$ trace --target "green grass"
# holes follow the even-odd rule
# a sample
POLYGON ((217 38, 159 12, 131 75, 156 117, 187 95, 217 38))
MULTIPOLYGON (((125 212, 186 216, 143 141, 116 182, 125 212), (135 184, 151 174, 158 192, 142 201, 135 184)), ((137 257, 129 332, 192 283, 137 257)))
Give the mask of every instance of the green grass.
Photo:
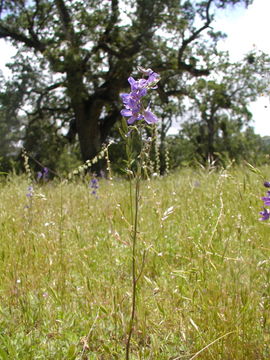
MULTIPOLYGON (((185 170, 167 177, 143 182, 139 226, 139 264, 144 250, 146 254, 145 266, 138 287, 138 304, 135 330, 132 339, 132 359, 174 360, 178 359, 255 360, 270 359, 270 270, 269 266, 270 232, 269 223, 258 222, 258 213, 262 205, 260 198, 265 192, 261 178, 245 167, 219 172, 185 170), (172 211, 165 220, 164 212, 171 206, 172 211)), ((129 185, 124 180, 100 181, 98 199, 92 197, 86 184, 82 182, 61 185, 50 183, 36 188, 31 209, 27 208, 27 181, 22 177, 12 177, 0 186, 0 359, 19 360, 41 359, 48 360, 124 359, 126 334, 131 308, 131 266, 129 185)), ((269 168, 262 168, 263 176, 270 178, 269 168)))

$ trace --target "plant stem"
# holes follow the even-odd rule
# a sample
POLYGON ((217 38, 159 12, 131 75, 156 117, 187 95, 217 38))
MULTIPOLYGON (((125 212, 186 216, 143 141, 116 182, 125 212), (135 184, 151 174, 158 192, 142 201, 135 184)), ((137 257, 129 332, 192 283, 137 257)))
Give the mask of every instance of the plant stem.
POLYGON ((137 174, 136 178, 135 179, 136 183, 135 188, 135 205, 134 224, 132 240, 132 296, 131 315, 126 346, 126 360, 129 360, 130 350, 130 343, 133 331, 134 322, 136 310, 136 301, 137 289, 136 266, 136 247, 137 243, 138 221, 139 202, 140 188, 140 175, 137 174))

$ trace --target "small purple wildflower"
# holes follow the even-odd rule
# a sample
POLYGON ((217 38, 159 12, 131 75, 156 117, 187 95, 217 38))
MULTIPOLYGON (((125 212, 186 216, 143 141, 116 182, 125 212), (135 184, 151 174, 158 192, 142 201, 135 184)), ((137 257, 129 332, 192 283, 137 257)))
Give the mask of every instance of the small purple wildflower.
POLYGON ((264 201, 264 205, 266 206, 270 206, 270 191, 267 191, 267 196, 260 198, 264 201))
POLYGON ((261 218, 258 220, 262 221, 269 220, 270 216, 270 212, 269 209, 263 208, 263 211, 260 212, 261 218))
POLYGON ((265 180, 264 185, 266 188, 270 188, 270 182, 266 181, 265 180))
POLYGON ((41 177, 42 179, 43 173, 40 171, 38 171, 37 176, 37 181, 40 181, 41 177))
POLYGON ((150 69, 144 69, 140 67, 138 68, 143 74, 143 76, 148 76, 148 80, 143 78, 136 81, 133 77, 129 77, 128 81, 131 87, 131 93, 121 93, 120 96, 126 109, 121 109, 121 115, 129 118, 127 121, 129 125, 133 124, 135 121, 144 119, 148 124, 152 124, 158 121, 157 117, 151 112, 149 103, 146 109, 145 109, 142 103, 142 99, 147 93, 149 89, 157 89, 157 83, 160 79, 160 75, 156 73, 150 69))

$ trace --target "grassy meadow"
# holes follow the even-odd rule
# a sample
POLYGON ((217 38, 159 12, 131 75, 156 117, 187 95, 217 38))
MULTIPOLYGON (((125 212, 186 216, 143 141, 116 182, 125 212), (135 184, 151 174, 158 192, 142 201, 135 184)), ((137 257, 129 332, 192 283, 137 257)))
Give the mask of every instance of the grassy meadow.
MULTIPOLYGON (((135 325, 131 343, 131 359, 175 360, 182 359, 237 360, 270 359, 270 223, 258 221, 265 189, 262 184, 262 178, 247 167, 241 167, 221 171, 185 169, 163 178, 142 181, 139 213, 138 270, 142 274, 138 283, 138 299, 135 325)), ((97 197, 93 196, 87 182, 81 180, 62 184, 51 182, 41 185, 35 184, 33 198, 26 197, 28 184, 26 177, 11 176, 0 184, 0 360, 94 360, 125 359, 126 334, 131 310, 131 223, 130 189, 127 181, 116 178, 112 180, 100 179, 97 197)), ((270 168, 259 169, 265 179, 270 179, 270 168)))

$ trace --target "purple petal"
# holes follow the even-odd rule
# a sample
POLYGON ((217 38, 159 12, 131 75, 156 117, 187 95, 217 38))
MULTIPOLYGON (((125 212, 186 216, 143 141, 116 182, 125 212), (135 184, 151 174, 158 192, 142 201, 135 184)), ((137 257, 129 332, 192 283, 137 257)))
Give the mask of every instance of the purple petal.
POLYGON ((140 108, 140 104, 139 101, 133 98, 130 98, 129 102, 128 103, 129 108, 134 112, 139 112, 140 108))
POLYGON ((265 206, 270 206, 270 198, 268 197, 262 197, 263 203, 264 201, 265 206))
POLYGON ((146 87, 147 85, 147 80, 143 79, 139 79, 137 82, 138 86, 138 89, 142 89, 146 87))
POLYGON ((144 74, 144 75, 149 76, 152 72, 153 74, 153 70, 149 68, 147 69, 144 68, 140 66, 138 66, 138 70, 144 74))
POLYGON ((145 88, 141 88, 143 89, 139 89, 135 95, 135 97, 140 98, 146 95, 147 93, 147 89, 145 88))
POLYGON ((158 73, 152 72, 149 76, 148 80, 146 81, 149 83, 155 82, 155 83, 159 81, 160 79, 160 75, 158 73))
POLYGON ((126 116, 132 116, 132 111, 127 109, 122 109, 120 112, 122 116, 128 117, 126 116))
POLYGON ((133 77, 129 77, 128 80, 128 81, 131 86, 131 90, 136 90, 138 87, 137 82, 133 77))
POLYGON ((145 121, 149 124, 157 123, 158 122, 158 118, 149 110, 145 110, 144 113, 144 117, 145 121))
POLYGON ((122 100, 124 103, 128 102, 130 98, 130 94, 126 93, 121 93, 120 96, 122 100))
POLYGON ((131 125, 137 120, 138 120, 138 117, 134 115, 135 116, 131 116, 127 121, 128 124, 131 125))

